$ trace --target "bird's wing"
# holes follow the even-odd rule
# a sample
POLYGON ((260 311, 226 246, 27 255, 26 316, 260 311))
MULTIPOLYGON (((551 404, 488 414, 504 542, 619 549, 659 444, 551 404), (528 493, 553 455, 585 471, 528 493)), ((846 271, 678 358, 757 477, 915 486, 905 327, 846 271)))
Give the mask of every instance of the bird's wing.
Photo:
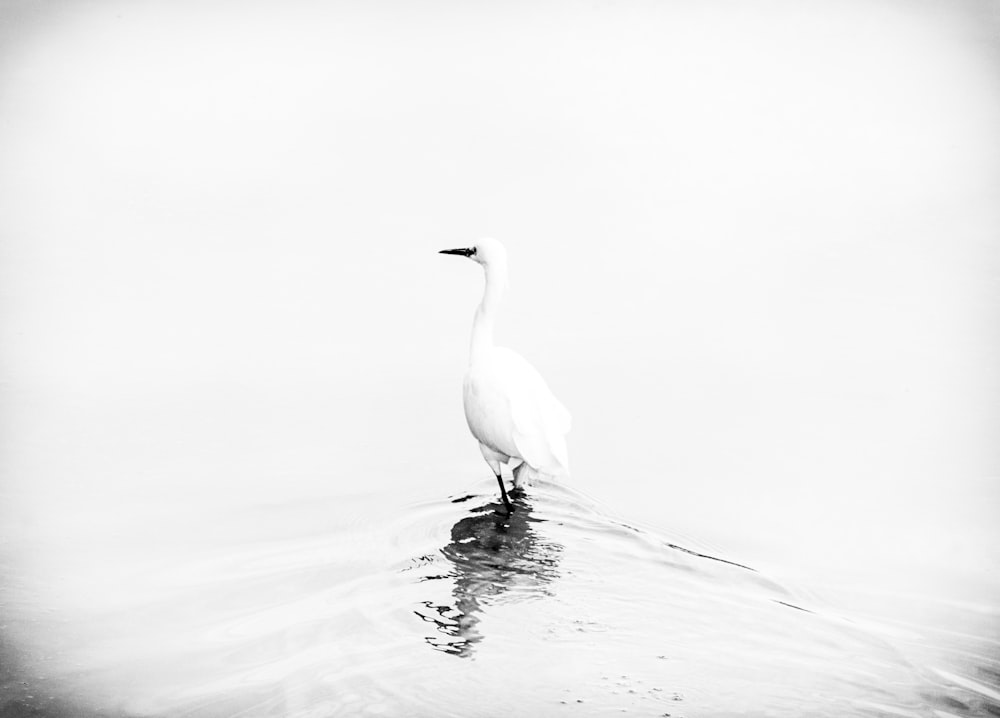
POLYGON ((523 459, 530 465, 538 469, 553 468, 554 463, 565 469, 569 469, 566 455, 565 438, 571 427, 571 414, 555 397, 540 374, 523 357, 510 350, 496 348, 494 357, 502 364, 501 371, 505 381, 505 393, 510 403, 510 411, 513 427, 513 440, 523 459))

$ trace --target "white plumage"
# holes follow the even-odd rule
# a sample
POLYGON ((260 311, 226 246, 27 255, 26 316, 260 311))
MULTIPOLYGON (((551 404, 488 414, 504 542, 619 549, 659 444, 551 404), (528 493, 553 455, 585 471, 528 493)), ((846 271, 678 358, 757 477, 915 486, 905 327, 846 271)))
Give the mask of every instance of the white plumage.
POLYGON ((506 508, 511 509, 500 471, 500 464, 515 460, 521 462, 514 470, 514 484, 538 475, 552 477, 568 475, 569 462, 565 436, 570 431, 571 419, 569 412, 555 397, 537 370, 521 356, 509 349, 493 345, 493 328, 495 315, 506 284, 507 269, 505 248, 498 240, 484 239, 471 248, 445 250, 441 253, 465 256, 484 266, 485 290, 474 319, 470 352, 470 361, 463 388, 465 414, 470 430, 479 443, 483 457, 497 476, 506 508))

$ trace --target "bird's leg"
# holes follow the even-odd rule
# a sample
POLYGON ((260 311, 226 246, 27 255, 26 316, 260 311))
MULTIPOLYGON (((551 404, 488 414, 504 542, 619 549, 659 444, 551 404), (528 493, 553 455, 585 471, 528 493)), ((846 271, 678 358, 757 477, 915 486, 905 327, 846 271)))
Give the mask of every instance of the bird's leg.
POLYGON ((502 499, 508 515, 511 515, 513 511, 513 507, 509 499, 501 474, 497 473, 496 477, 500 487, 502 499))
POLYGON ((525 492, 521 480, 521 474, 523 471, 526 464, 523 461, 513 469, 513 474, 512 489, 510 493, 511 496, 523 496, 525 492))

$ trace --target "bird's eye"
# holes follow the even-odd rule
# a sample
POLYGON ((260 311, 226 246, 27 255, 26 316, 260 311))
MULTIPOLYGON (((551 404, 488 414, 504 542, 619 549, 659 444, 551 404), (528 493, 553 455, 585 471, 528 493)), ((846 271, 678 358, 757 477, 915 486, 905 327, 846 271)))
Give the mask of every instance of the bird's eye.
POLYGON ((476 247, 472 247, 470 252, 470 256, 473 255, 475 255, 477 253, 477 249, 476 247))

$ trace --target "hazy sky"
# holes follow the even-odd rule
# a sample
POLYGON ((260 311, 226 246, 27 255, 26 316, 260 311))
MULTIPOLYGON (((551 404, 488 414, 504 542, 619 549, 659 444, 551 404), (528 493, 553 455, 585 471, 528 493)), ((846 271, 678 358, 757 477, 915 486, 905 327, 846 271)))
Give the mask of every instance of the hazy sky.
POLYGON ((11 6, 0 75, 5 317, 18 338, 6 364, 18 377, 87 382, 137 373, 145 380, 231 373, 259 377, 259 361, 289 362, 314 374, 336 364, 394 363, 388 338, 411 348, 407 358, 437 363, 443 333, 457 313, 466 321, 474 296, 431 251, 492 234, 509 243, 513 256, 512 317, 539 306, 517 331, 563 341, 576 353, 636 359, 653 347, 672 357, 685 353, 784 373, 807 371, 839 352, 847 362, 885 361, 904 371, 899 353, 933 353, 953 374, 985 371, 976 355, 995 348, 996 251, 1000 100, 996 17, 989 3, 819 3, 682 3, 508 4, 90 2, 11 6))
MULTIPOLYGON (((0 12, 0 370, 7 391, 99 396, 227 385, 249 393, 292 387, 350 387, 368 431, 390 439, 415 430, 433 456, 464 441, 458 394, 469 326, 482 281, 476 269, 435 253, 491 234, 508 244, 513 275, 499 336, 538 365, 575 416, 572 450, 582 485, 593 492, 617 472, 621 491, 635 491, 652 476, 688 477, 692 485, 678 500, 696 507, 725 475, 825 476, 783 500, 813 502, 803 522, 858 506, 858 493, 837 494, 835 476, 872 477, 872 496, 917 490, 931 507, 954 481, 973 508, 997 499, 1000 330, 1000 19, 992 2, 594 2, 588 3, 150 2, 6 2, 0 12), (429 404, 453 407, 444 435, 410 422, 429 404)), ((767 509, 750 482, 718 511, 744 515, 767 509)))

